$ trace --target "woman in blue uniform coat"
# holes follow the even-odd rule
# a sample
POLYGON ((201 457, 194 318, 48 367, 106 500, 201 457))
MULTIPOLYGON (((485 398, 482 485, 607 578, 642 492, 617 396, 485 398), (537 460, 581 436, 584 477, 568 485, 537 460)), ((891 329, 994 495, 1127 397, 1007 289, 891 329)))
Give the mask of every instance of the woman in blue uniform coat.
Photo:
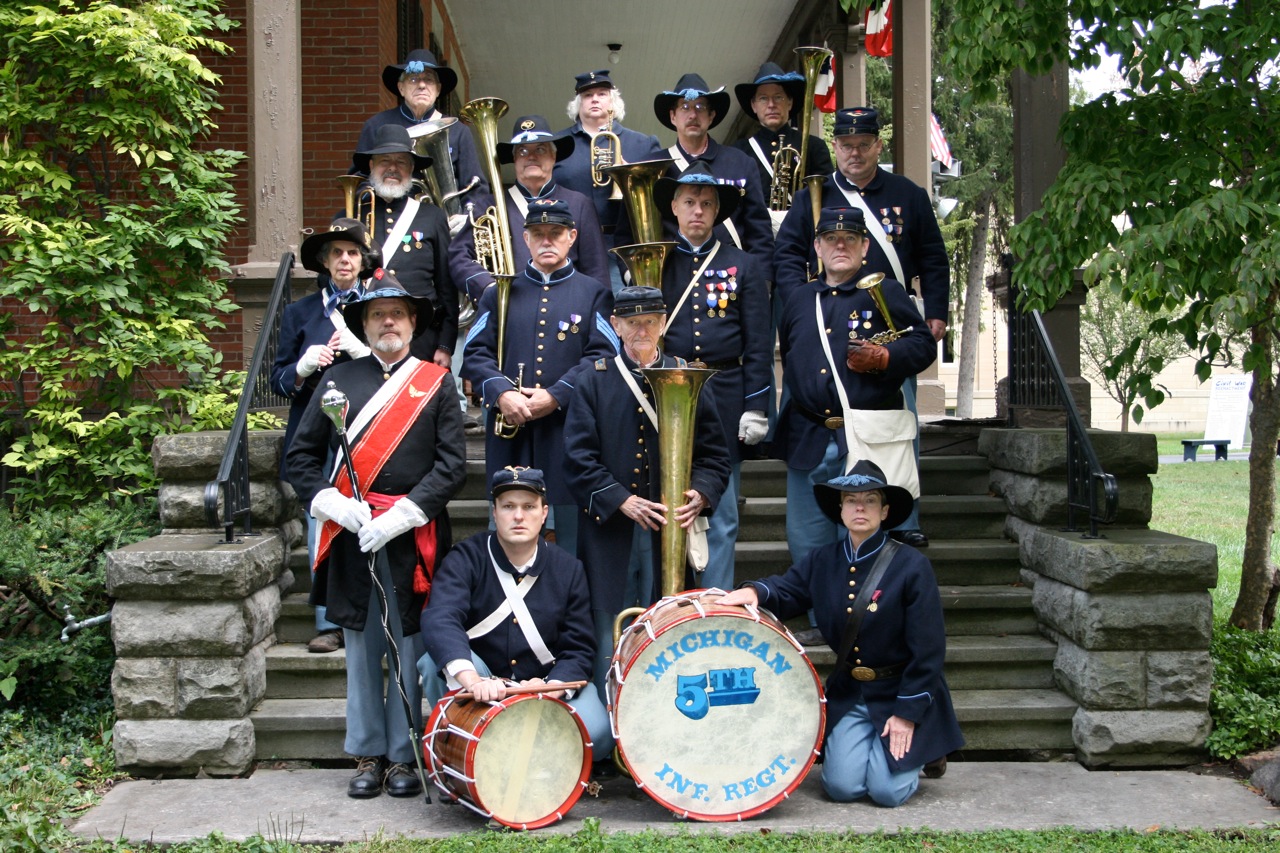
POLYGON ((887 483, 879 466, 861 460, 845 475, 813 487, 821 511, 847 528, 848 537, 817 548, 781 575, 747 583, 721 600, 722 604, 759 604, 786 620, 813 608, 823 638, 837 653, 837 665, 827 684, 827 729, 822 776, 823 787, 832 799, 845 802, 868 796, 879 806, 900 806, 918 789, 920 769, 933 778, 945 771, 945 756, 964 745, 943 671, 945 635, 941 602, 931 564, 920 551, 889 539, 885 531, 906 517, 913 503, 907 490, 887 483))

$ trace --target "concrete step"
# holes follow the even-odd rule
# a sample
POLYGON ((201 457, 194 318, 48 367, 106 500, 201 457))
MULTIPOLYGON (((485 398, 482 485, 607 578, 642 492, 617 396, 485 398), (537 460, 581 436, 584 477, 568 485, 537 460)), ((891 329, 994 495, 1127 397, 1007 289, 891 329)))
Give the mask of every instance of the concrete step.
POLYGON ((966 742, 965 751, 1060 751, 1073 749, 1072 718, 1079 705, 1056 689, 1003 690, 999 689, 957 690, 952 691, 953 702, 966 742))
POLYGON ((309 653, 304 643, 285 642, 279 643, 268 650, 266 656, 266 699, 346 698, 345 648, 332 653, 318 654, 309 653))
MULTIPOLYGON (((1008 514, 1003 499, 986 495, 925 495, 921 500, 921 526, 932 539, 1001 538, 1008 514)), ((739 511, 739 542, 786 540, 786 498, 779 496, 749 497, 739 511)))
POLYGON ((275 627, 277 643, 305 643, 315 636, 315 621, 314 608, 308 604, 308 593, 292 592, 282 598, 280 611, 275 627))
MULTIPOLYGON (((976 690, 954 689, 952 695, 968 751, 1060 751, 1072 749, 1071 725, 1076 703, 1055 689, 994 689, 976 690)), ((342 744, 345 733, 345 700, 338 698, 314 698, 310 699, 265 699, 249 716, 255 728, 256 755, 259 760, 332 760, 346 757, 342 744)))
POLYGON ((922 495, 988 495, 990 490, 990 466, 985 457, 966 455, 934 455, 926 452, 921 455, 920 473, 922 495))

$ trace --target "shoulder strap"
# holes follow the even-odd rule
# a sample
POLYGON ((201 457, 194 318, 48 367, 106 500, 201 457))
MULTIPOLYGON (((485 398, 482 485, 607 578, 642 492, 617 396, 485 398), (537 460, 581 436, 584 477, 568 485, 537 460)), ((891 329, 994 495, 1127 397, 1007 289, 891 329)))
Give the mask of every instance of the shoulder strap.
POLYGON ((851 192, 844 189, 833 175, 832 182, 845 196, 848 201, 862 210, 871 236, 886 256, 894 272, 896 278, 906 288, 907 284, 902 265, 896 250, 893 245, 887 238, 883 229, 879 224, 879 220, 863 198, 860 192, 851 192))
POLYGON ((774 178, 774 172, 771 160, 765 154, 755 137, 749 137, 749 144, 752 149, 770 178, 774 178))
POLYGON ((888 566, 901 546, 897 542, 887 537, 884 545, 854 602, 843 632, 837 654, 835 667, 837 671, 845 667, 847 658, 857 638, 861 623, 876 589, 888 566))
POLYGON ((665 336, 675 317, 683 306, 694 289, 705 271, 718 252, 720 245, 718 241, 712 249, 701 266, 696 270, 677 303, 665 320, 660 336, 665 336))
POLYGON ((688 169, 690 164, 677 144, 667 149, 668 153, 672 157, 682 173, 688 169))
POLYGON ((417 214, 421 204, 416 198, 409 196, 401 213, 393 227, 388 233, 382 247, 382 256, 385 263, 389 263, 394 254, 417 214))

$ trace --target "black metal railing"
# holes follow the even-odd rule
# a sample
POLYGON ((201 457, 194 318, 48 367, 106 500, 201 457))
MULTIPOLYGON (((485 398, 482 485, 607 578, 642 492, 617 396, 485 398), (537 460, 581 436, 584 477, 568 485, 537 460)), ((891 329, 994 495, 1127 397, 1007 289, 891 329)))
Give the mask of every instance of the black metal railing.
POLYGON ((1014 407, 1061 408, 1066 412, 1068 500, 1067 531, 1080 530, 1076 523, 1077 514, 1085 511, 1089 520, 1088 538, 1099 538, 1098 524, 1113 522, 1117 516, 1119 492, 1117 480, 1101 466, 1044 325, 1040 311, 1019 312, 1011 292, 1009 315, 1009 407, 1012 420, 1014 407))
POLYGON ((275 361, 282 313, 290 300, 291 276, 295 258, 292 252, 286 252, 282 256, 255 347, 217 477, 206 484, 204 496, 206 519, 209 527, 223 527, 226 542, 233 542, 235 524, 242 519, 244 535, 252 535, 248 449, 248 418, 250 413, 270 408, 287 407, 290 401, 270 388, 270 370, 275 361))

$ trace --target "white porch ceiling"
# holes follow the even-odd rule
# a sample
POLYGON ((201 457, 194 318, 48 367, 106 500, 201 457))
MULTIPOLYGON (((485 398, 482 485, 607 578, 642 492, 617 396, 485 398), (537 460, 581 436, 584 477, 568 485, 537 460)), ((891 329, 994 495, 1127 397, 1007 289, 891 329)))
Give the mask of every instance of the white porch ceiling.
POLYGON ((700 73, 712 89, 724 86, 733 99, 730 113, 712 134, 719 140, 741 110, 732 96, 732 86, 750 80, 776 42, 797 4, 791 0, 642 0, 633 3, 614 0, 524 0, 520 2, 449 0, 448 6, 470 81, 470 97, 495 96, 507 101, 511 110, 498 123, 498 139, 508 139, 512 120, 518 115, 543 114, 557 131, 570 124, 564 108, 572 97, 575 74, 608 67, 627 104, 626 127, 657 135, 664 146, 674 141, 674 133, 661 126, 652 112, 653 96, 672 87, 684 72, 700 73), (619 63, 609 64, 607 43, 622 43, 619 63))

